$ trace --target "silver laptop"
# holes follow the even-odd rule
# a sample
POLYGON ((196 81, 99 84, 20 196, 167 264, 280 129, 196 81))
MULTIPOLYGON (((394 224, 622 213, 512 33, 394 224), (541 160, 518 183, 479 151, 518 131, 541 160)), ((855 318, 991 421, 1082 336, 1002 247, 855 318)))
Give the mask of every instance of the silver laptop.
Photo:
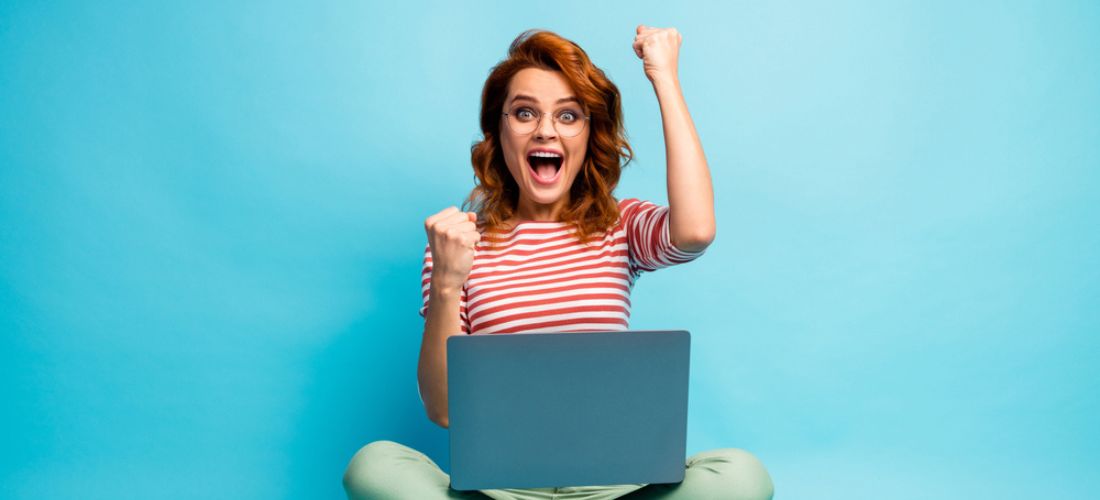
POLYGON ((685 470, 690 344, 688 331, 629 331, 623 332, 460 335, 447 339, 451 488, 461 490, 667 483, 682 482, 685 470))

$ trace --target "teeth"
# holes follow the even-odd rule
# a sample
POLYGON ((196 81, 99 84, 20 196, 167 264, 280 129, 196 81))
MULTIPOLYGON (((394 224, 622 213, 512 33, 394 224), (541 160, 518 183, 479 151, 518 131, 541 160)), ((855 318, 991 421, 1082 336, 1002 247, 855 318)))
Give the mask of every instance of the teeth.
POLYGON ((551 158, 560 158, 561 156, 560 154, 548 152, 538 151, 536 152, 530 153, 530 156, 542 157, 551 158))

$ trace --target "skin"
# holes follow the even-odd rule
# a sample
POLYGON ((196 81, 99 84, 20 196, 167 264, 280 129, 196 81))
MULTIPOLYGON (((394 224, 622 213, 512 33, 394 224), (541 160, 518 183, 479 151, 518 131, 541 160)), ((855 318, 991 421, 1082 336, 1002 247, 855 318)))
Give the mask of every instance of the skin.
POLYGON ((503 108, 508 111, 522 104, 544 114, 534 133, 523 135, 513 132, 506 124, 506 117, 502 116, 501 129, 501 142, 502 152, 509 171, 519 186, 520 194, 515 218, 508 222, 529 221, 558 221, 559 214, 570 203, 570 187, 581 169, 587 150, 590 129, 587 125, 579 135, 572 137, 560 136, 555 129, 551 116, 563 108, 580 109, 576 97, 567 80, 558 72, 535 68, 527 68, 516 73, 511 80, 503 108), (534 179, 534 173, 528 165, 528 152, 539 147, 552 149, 563 153, 562 171, 556 182, 550 186, 537 183, 534 179))
MULTIPOLYGON (((661 112, 665 142, 667 187, 670 213, 670 235, 673 245, 684 251, 701 251, 714 240, 716 228, 711 178, 702 147, 682 93, 678 76, 678 56, 683 36, 674 28, 657 28, 639 25, 632 46, 635 54, 642 60, 644 73, 653 86, 661 112)), ((560 137, 554 129, 550 115, 560 107, 558 101, 574 95, 567 81, 557 72, 528 68, 512 76, 504 108, 510 110, 518 95, 530 96, 529 106, 545 114, 536 131, 525 136, 514 134, 502 120, 501 127, 502 152, 509 169, 520 188, 520 197, 514 221, 554 221, 569 201, 569 189, 584 161, 590 127, 574 138, 560 137), (534 147, 548 147, 564 153, 563 172, 553 186, 536 184, 526 159, 527 153, 534 147)), ((428 217, 425 226, 432 255, 433 269, 418 368, 418 382, 423 402, 430 419, 442 427, 448 427, 446 341, 449 336, 461 334, 459 306, 461 288, 471 270, 476 244, 481 239, 476 227, 476 214, 452 206, 428 217)))
POLYGON ((712 182, 703 149, 683 96, 678 76, 678 56, 683 36, 674 28, 655 28, 639 24, 633 47, 636 55, 643 60, 644 72, 653 85, 660 106, 665 141, 667 190, 670 210, 670 235, 673 245, 685 251, 697 251, 706 248, 714 240, 716 229, 712 182))

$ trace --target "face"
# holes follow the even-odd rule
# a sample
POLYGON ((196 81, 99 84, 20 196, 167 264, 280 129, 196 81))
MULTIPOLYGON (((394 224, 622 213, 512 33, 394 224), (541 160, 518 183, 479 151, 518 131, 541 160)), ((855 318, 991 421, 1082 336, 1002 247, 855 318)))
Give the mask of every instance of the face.
POLYGON ((584 109, 568 83, 559 72, 529 67, 516 73, 510 82, 503 110, 511 116, 501 116, 500 132, 503 157, 511 174, 520 188, 520 197, 517 215, 520 219, 554 221, 559 211, 569 203, 569 190, 585 159, 590 127, 586 122, 578 135, 569 138, 560 132, 568 128, 567 123, 573 120, 584 122, 584 109), (515 132, 516 120, 523 121, 535 127, 530 133, 524 134, 515 132), (555 129, 554 116, 560 121, 555 129))

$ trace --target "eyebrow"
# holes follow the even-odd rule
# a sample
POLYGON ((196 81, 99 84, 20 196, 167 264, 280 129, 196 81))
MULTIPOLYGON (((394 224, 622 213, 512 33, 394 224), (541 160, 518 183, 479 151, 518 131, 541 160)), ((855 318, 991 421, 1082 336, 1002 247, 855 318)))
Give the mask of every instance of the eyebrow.
MULTIPOLYGON (((512 100, 513 103, 519 100, 525 100, 537 103, 539 100, 527 95, 519 94, 514 96, 512 100)), ((560 104, 566 102, 572 102, 580 104, 580 101, 574 96, 570 96, 558 100, 556 104, 560 104)))

